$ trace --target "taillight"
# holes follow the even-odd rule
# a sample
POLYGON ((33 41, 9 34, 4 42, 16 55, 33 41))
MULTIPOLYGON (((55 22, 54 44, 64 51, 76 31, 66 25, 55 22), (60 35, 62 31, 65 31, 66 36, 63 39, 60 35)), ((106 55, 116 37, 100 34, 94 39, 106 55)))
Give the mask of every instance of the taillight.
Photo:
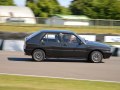
POLYGON ((26 47, 26 39, 25 37, 24 44, 24 50, 26 47))

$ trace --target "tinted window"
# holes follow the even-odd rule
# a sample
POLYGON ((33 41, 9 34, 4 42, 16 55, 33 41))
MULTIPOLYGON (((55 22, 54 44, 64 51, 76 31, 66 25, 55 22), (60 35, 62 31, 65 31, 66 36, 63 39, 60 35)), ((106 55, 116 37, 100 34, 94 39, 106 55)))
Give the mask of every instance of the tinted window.
POLYGON ((77 43, 78 43, 78 39, 75 35, 71 34, 63 34, 62 37, 62 41, 66 43, 74 43, 72 44, 77 43))
POLYGON ((28 39, 29 39, 35 36, 41 32, 39 31, 37 32, 36 32, 26 37, 28 39))
POLYGON ((45 42, 60 42, 59 35, 57 34, 52 33, 48 33, 43 37, 42 41, 45 42))

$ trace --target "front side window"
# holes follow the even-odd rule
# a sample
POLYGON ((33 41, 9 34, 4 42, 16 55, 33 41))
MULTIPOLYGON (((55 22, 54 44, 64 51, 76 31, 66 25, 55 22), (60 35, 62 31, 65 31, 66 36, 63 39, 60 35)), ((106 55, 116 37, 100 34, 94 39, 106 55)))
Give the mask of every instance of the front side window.
POLYGON ((78 39, 75 35, 71 34, 63 34, 62 37, 62 41, 66 43, 70 43, 73 44, 78 43, 78 39))

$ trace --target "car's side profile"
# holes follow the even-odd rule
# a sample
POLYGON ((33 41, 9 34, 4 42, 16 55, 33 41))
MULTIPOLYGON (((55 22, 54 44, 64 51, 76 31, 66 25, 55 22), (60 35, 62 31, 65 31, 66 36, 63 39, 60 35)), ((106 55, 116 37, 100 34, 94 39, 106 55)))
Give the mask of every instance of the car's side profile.
POLYGON ((103 57, 105 59, 110 57, 111 55, 111 51, 109 46, 101 43, 89 41, 87 41, 80 37, 76 34, 70 31, 58 30, 43 30, 32 34, 29 36, 25 38, 25 42, 24 51, 26 55, 31 55, 33 59, 37 61, 41 61, 47 58, 63 58, 78 59, 87 60, 95 63, 102 62, 103 57))

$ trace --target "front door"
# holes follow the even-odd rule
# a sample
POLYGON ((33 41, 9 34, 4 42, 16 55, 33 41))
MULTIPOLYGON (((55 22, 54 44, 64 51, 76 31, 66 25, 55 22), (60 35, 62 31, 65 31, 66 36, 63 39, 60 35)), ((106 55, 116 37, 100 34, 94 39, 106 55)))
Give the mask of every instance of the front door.
POLYGON ((81 43, 81 40, 76 36, 77 35, 64 33, 61 35, 62 39, 62 44, 61 42, 62 46, 62 50, 61 48, 63 54, 62 55, 63 58, 84 58, 86 53, 86 45, 81 43))

